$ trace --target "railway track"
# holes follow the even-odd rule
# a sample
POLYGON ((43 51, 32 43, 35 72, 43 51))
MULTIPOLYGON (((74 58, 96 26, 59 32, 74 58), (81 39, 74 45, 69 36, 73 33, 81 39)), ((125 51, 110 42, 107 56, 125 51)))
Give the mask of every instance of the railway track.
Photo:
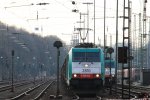
MULTIPOLYGON (((107 97, 103 95, 106 93, 103 93, 103 90, 98 91, 89 89, 85 90, 78 90, 70 89, 69 92, 70 92, 70 96, 72 96, 72 100, 100 100, 108 98, 106 97, 111 98, 107 96, 107 97)), ((106 95, 108 94, 107 92, 106 95)))
POLYGON ((35 82, 31 81, 30 82, 28 81, 29 82, 25 81, 27 82, 22 82, 16 85, 14 83, 14 92, 11 91, 11 88, 13 87, 9 86, 5 86, 1 87, 0 98, 0 100, 6 100, 11 98, 19 94, 32 88, 33 87, 34 87, 39 84, 41 84, 42 81, 39 81, 39 80, 35 82))
POLYGON ((50 86, 54 81, 49 81, 45 82, 41 84, 34 86, 36 87, 31 88, 24 92, 23 92, 16 96, 11 98, 10 100, 19 100, 17 99, 22 100, 32 100, 30 99, 34 100, 38 100, 50 86))
MULTIPOLYGON (((130 93, 130 97, 133 98, 138 98, 139 96, 140 95, 144 93, 149 94, 150 94, 150 87, 138 86, 131 86, 130 93)), ((122 89, 120 84, 117 88, 117 93, 120 94, 122 93, 122 89)), ((124 89, 125 93, 125 95, 128 95, 128 90, 124 89)), ((113 87, 112 91, 115 92, 115 90, 113 87)))
POLYGON ((84 96, 78 95, 74 95, 72 98, 72 100, 101 100, 103 98, 99 96, 90 96, 88 95, 84 96))
MULTIPOLYGON (((8 84, 10 85, 5 85, 0 87, 0 92, 7 91, 5 90, 10 90, 12 87, 12 85, 8 84)), ((16 83, 15 82, 14 87, 18 87, 29 84, 30 83, 32 83, 32 81, 25 81, 27 82, 16 83)))
POLYGON ((0 81, 0 85, 9 84, 11 82, 9 81, 0 81))

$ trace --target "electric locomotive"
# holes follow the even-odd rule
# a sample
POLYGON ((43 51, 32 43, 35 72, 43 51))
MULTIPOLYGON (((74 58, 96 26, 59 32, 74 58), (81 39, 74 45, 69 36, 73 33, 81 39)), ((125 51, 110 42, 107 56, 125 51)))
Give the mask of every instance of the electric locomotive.
POLYGON ((61 75, 63 80, 65 80, 65 84, 66 82, 68 86, 78 89, 84 88, 89 89, 98 89, 102 87, 103 87, 105 76, 104 58, 104 54, 102 49, 100 48, 95 47, 92 43, 85 43, 81 44, 72 48, 69 52, 61 69, 61 75))

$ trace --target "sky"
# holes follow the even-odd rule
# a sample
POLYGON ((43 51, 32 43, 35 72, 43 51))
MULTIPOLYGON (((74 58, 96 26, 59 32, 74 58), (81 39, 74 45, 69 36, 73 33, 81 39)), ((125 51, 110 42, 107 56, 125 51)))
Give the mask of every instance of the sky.
MULTIPOLYGON (((79 33, 76 31, 74 31, 74 27, 77 28, 79 27, 79 23, 76 22, 79 21, 80 15, 79 17, 79 13, 75 13, 71 11, 74 9, 78 9, 80 13, 87 13, 87 5, 82 3, 90 2, 91 4, 94 0, 73 0, 77 3, 74 5, 72 4, 72 0, 0 0, 0 21, 3 22, 7 23, 9 25, 15 25, 16 27, 28 30, 29 32, 33 32, 39 35, 43 36, 52 35, 56 35, 67 43, 70 43, 72 34, 75 33, 79 33), (36 5, 39 3, 50 3, 47 5, 36 5), (39 28, 39 30, 35 30, 35 28, 39 28), (38 19, 37 17, 38 14, 38 19)), ((106 27, 107 41, 108 39, 107 45, 111 44, 110 43, 109 41, 110 39, 110 33, 112 36, 112 42, 115 43, 116 23, 116 18, 115 20, 116 14, 116 0, 106 0, 106 17, 107 15, 106 22, 106 27)), ((95 12, 96 16, 95 17, 96 23, 95 25, 96 43, 99 43, 103 44, 104 24, 104 0, 95 0, 96 3, 95 6, 95 12), (100 41, 98 42, 98 37, 100 41)), ((89 27, 92 31, 89 31, 89 41, 92 42, 94 37, 93 32, 93 28, 94 22, 93 18, 94 14, 94 5, 92 4, 88 6, 89 12, 89 27)), ((133 17, 134 13, 139 14, 143 9, 143 0, 131 0, 132 2, 132 15, 133 17)), ((119 0, 119 16, 123 16, 123 1, 125 0, 119 0)), ((122 36, 122 21, 123 20, 119 19, 119 36, 122 36)), ((150 16, 149 11, 150 13, 150 3, 148 0, 147 9, 147 16, 150 16)), ((82 17, 82 21, 87 20, 87 17, 83 15, 82 17)), ((83 36, 87 32, 82 32, 83 36)), ((84 27, 84 24, 80 25, 84 27)))

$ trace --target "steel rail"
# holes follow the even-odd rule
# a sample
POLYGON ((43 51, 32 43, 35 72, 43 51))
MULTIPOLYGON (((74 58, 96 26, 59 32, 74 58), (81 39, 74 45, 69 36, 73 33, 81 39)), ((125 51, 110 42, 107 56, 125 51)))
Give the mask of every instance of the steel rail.
POLYGON ((40 92, 38 96, 33 99, 34 100, 38 100, 44 93, 52 84, 54 81, 52 81, 47 87, 43 89, 44 90, 40 92))

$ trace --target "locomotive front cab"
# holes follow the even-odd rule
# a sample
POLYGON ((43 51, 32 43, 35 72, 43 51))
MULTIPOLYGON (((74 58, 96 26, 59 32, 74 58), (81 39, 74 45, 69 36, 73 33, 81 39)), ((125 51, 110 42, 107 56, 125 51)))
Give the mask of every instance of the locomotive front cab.
POLYGON ((78 88, 97 88, 103 86, 103 78, 104 74, 102 73, 104 73, 102 69, 103 69, 103 65, 101 61, 102 59, 103 61, 103 58, 101 54, 102 52, 101 53, 100 49, 96 48, 73 48, 72 51, 72 70, 71 68, 72 73, 70 83, 71 86, 78 88))

